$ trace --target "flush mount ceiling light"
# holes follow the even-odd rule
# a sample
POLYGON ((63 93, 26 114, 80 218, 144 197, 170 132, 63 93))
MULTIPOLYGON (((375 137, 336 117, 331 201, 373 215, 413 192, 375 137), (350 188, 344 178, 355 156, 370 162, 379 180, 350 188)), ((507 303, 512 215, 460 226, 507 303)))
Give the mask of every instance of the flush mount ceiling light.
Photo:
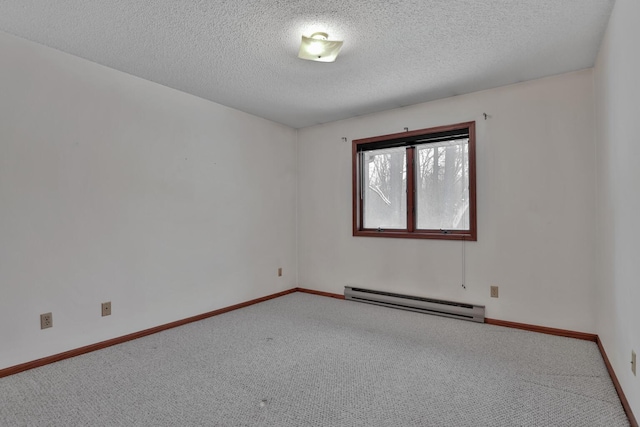
POLYGON ((343 41, 336 41, 328 40, 328 34, 323 32, 316 32, 309 37, 303 36, 299 52, 298 57, 302 59, 324 62, 334 62, 343 44, 343 41))

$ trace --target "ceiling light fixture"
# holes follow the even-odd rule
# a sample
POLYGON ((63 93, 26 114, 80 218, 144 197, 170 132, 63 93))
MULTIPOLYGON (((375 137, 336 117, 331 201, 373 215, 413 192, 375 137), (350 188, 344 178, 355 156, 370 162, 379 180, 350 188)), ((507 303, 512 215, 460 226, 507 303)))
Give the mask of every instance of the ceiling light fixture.
POLYGON ((328 40, 328 34, 323 32, 316 32, 309 37, 303 36, 299 52, 298 57, 302 59, 324 62, 334 62, 343 44, 343 41, 336 41, 328 40))

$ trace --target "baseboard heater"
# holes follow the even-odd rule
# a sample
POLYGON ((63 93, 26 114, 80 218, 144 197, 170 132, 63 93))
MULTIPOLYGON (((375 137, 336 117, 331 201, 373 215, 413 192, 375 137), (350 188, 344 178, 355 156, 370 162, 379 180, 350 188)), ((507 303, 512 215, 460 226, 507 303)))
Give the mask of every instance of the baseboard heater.
POLYGON ((441 300, 399 294, 346 286, 344 293, 345 299, 355 301, 401 309, 477 322, 484 323, 485 310, 485 306, 441 300))

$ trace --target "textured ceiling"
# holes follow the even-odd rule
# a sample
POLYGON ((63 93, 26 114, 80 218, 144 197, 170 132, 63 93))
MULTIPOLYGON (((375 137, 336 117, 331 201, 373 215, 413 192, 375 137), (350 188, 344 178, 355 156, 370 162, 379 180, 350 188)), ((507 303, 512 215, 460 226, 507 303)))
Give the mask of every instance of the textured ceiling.
POLYGON ((592 67, 615 0, 182 0, 0 0, 0 30, 228 106, 297 128, 322 123, 585 68, 592 67), (344 40, 343 50, 335 63, 319 63, 297 59, 301 34, 309 35, 316 31, 327 31, 332 39, 344 40))

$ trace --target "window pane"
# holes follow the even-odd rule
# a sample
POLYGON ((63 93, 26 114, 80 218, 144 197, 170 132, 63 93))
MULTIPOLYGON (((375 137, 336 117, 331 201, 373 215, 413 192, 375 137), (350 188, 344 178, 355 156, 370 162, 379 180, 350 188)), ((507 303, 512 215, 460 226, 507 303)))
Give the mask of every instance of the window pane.
POLYGON ((458 140, 427 144, 417 147, 416 190, 416 222, 417 229, 453 230, 469 230, 469 178, 468 155, 468 139, 458 140))
POLYGON ((406 196, 406 148, 396 148, 367 151, 363 153, 363 195, 364 199, 363 222, 364 228, 399 229, 406 229, 407 225, 406 196))

